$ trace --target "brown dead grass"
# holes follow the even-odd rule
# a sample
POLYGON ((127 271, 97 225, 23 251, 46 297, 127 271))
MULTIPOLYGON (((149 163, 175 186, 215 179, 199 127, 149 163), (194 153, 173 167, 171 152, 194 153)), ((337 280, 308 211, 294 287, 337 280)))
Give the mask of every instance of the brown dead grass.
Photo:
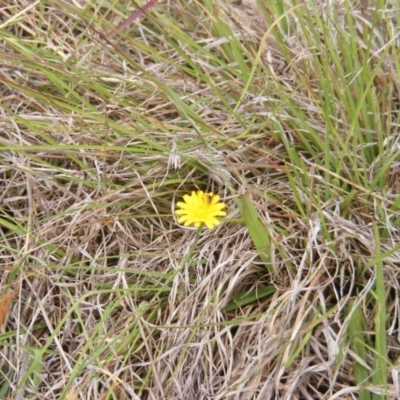
MULTIPOLYGON (((249 97, 237 112, 246 126, 230 116, 210 86, 183 70, 184 58, 161 37, 150 32, 154 22, 146 18, 130 32, 156 51, 153 58, 126 39, 112 39, 125 56, 119 57, 102 38, 136 9, 129 5, 125 14, 110 8, 92 8, 87 1, 46 2, 42 11, 39 2, 21 1, 0 1, 2 21, 17 19, 8 29, 22 41, 38 42, 38 54, 24 54, 9 42, 1 41, 1 144, 9 148, 0 153, 1 283, 0 326, 8 309, 7 299, 14 293, 7 325, 1 328, 0 386, 7 399, 313 399, 358 398, 353 366, 357 357, 348 346, 346 307, 350 298, 356 294, 367 318, 370 310, 364 302, 374 281, 374 272, 364 274, 361 286, 357 273, 375 256, 371 221, 387 223, 373 208, 374 196, 359 201, 360 209, 344 216, 339 208, 342 192, 325 204, 322 213, 311 211, 306 221, 296 210, 296 199, 286 175, 288 159, 284 147, 264 123, 278 99, 267 93, 249 97), (241 218, 232 193, 224 184, 227 178, 238 192, 249 191, 263 218, 272 228, 274 276, 266 274, 244 226, 228 222, 202 234, 192 258, 182 267, 181 262, 188 253, 197 232, 180 228, 171 216, 171 202, 196 186, 219 192, 229 206, 229 218, 241 218), (202 117, 209 129, 205 137, 210 147, 206 151, 198 135, 175 102, 153 83, 157 80, 180 95, 202 117), (273 283, 277 290, 272 296, 228 312, 223 311, 234 295, 273 283), (71 83, 63 93, 45 73, 49 71, 71 83), (84 101, 77 110, 70 99, 76 92, 84 101), (137 64, 137 69, 122 60, 127 55, 137 64), (157 62, 157 53, 162 53, 170 62, 157 62), (187 145, 175 155, 178 140, 187 145), (99 80, 103 93, 89 82, 99 80), (323 235, 323 228, 330 232, 331 242, 323 235), (89 10, 84 18, 79 16, 85 6, 89 10), (54 53, 52 60, 44 57, 49 51, 54 53), (305 337, 305 345, 293 356, 305 337)), ((268 25, 252 0, 235 5, 220 1, 214 5, 248 49, 257 50, 268 25)), ((290 69, 272 37, 266 41, 261 60, 284 86, 298 86, 298 70, 308 63, 309 50, 294 41, 290 43, 294 67, 290 69)), ((389 309, 388 334, 392 361, 399 357, 398 296, 399 250, 385 260, 389 309)), ((310 85, 292 97, 310 111, 310 125, 323 134, 324 122, 311 96, 317 76, 303 76, 310 85)), ((233 109, 245 85, 224 77, 200 59, 233 109)), ((183 30, 191 31, 186 18, 200 18, 179 2, 162 2, 160 13, 179 22, 183 30)), ((305 153, 311 188, 323 191, 319 166, 305 153)), ((218 49, 217 40, 206 31, 207 23, 199 23, 198 31, 191 32, 196 42, 218 49)), ((389 177, 388 208, 397 195, 398 168, 394 166, 389 177)), ((391 227, 383 250, 391 250, 398 242, 397 227, 391 227)), ((281 123, 293 118, 282 103, 281 123)), ((395 398, 396 382, 391 382, 388 393, 395 398)), ((304 204, 314 201, 299 189, 304 204)), ((352 179, 347 164, 342 179, 352 179)), ((288 132, 291 141, 297 141, 296 132, 288 132)))

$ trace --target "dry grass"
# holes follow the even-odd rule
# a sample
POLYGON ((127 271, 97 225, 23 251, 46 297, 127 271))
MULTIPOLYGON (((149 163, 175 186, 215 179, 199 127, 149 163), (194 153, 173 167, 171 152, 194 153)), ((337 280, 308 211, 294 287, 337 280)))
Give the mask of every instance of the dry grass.
POLYGON ((346 2, 307 4, 291 10, 288 0, 284 19, 278 2, 235 1, 160 2, 120 33, 114 30, 137 10, 132 2, 43 1, 0 1, 1 22, 0 211, 0 399, 357 399, 400 398, 398 358, 400 354, 399 301, 400 244, 399 239, 399 44, 400 4, 394 0, 376 12, 365 0, 354 6, 346 2), (218 192, 228 205, 228 218, 212 231, 182 228, 172 217, 174 201, 195 188, 218 192), (263 265, 242 218, 240 194, 250 193, 270 242, 271 270, 263 265))

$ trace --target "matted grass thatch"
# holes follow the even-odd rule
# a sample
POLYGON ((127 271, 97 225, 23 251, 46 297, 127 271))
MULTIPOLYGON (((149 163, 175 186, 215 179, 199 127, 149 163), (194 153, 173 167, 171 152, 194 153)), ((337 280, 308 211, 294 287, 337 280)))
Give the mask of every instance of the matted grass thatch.
POLYGON ((353 399, 370 400, 399 398, 400 333, 399 328, 400 217, 399 176, 400 3, 396 0, 383 2, 258 0, 151 1, 144 11, 132 1, 44 0, 0 0, 0 147, 0 399, 118 399, 189 400, 200 399, 353 399), (228 215, 212 230, 182 227, 174 215, 176 203, 193 190, 217 193, 225 204, 228 215))

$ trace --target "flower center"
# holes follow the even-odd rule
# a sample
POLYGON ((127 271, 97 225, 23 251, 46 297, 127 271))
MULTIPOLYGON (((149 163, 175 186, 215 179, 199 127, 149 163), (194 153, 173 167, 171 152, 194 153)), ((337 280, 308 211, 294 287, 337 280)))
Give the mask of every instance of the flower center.
POLYGON ((209 207, 211 200, 209 195, 205 194, 202 196, 202 200, 198 206, 198 209, 196 210, 195 211, 196 218, 199 220, 204 220, 202 219, 207 218, 209 211, 209 207))

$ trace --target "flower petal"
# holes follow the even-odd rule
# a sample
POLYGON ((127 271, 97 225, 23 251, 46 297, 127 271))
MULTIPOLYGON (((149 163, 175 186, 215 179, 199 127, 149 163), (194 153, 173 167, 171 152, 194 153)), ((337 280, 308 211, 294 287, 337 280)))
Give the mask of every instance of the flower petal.
MULTIPOLYGON (((214 195, 211 200, 211 205, 214 205, 219 202, 220 198, 220 196, 218 195, 214 195)), ((224 206, 225 206, 222 202, 221 204, 224 206)))
POLYGON ((186 210, 181 209, 183 210, 177 210, 176 209, 175 214, 180 215, 188 214, 188 211, 186 210))

